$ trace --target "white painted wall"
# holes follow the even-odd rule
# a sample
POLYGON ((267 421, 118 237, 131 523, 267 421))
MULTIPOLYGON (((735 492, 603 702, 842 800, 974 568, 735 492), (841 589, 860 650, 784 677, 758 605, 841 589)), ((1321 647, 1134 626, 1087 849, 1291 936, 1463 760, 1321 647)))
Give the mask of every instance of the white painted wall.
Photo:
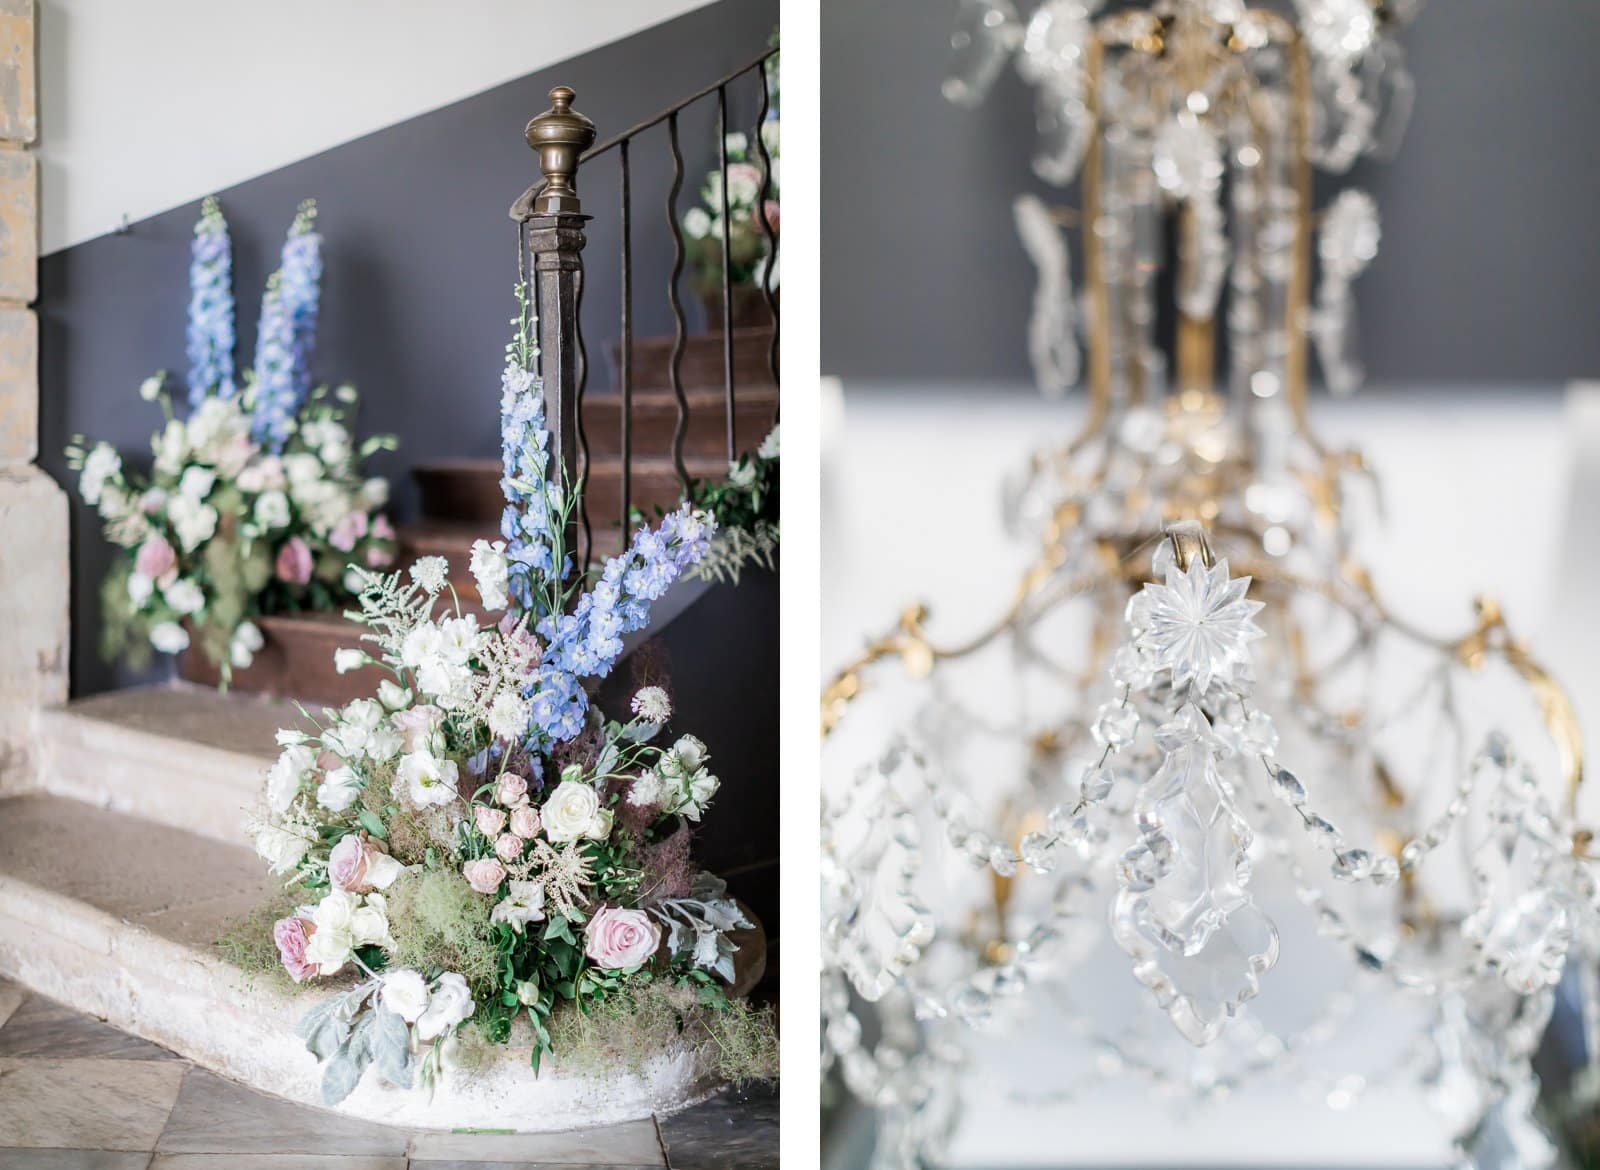
POLYGON ((708 4, 703 0, 231 0, 39 0, 41 249, 51 253, 105 233, 123 220, 144 218, 619 39, 708 4))

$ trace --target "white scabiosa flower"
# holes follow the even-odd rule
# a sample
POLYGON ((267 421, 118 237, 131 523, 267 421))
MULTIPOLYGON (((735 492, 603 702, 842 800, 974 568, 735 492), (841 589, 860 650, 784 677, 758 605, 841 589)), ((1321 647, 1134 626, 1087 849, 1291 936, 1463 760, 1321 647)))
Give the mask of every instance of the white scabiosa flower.
POLYGON ((151 629, 149 637, 153 647, 162 653, 176 654, 187 648, 190 642, 188 633, 177 622, 161 622, 151 629))
POLYGON ((510 742, 520 741, 527 731, 530 715, 529 705, 519 696, 510 692, 503 692, 495 698, 489 709, 487 722, 490 730, 498 739, 510 742))
POLYGON ((410 568, 410 574, 413 581, 427 593, 432 594, 439 592, 444 586, 448 575, 448 561, 442 556, 425 556, 417 560, 410 568))
POLYGON ((631 709, 636 716, 648 723, 659 724, 665 723, 671 717, 672 711, 670 699, 666 691, 658 686, 646 686, 637 691, 631 701, 631 709))

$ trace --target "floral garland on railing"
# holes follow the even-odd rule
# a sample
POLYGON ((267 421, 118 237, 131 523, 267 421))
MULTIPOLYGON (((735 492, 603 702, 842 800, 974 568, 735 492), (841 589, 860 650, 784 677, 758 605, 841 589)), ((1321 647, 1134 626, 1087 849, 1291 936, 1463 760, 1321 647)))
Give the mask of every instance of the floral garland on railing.
POLYGON ((313 202, 301 204, 263 304, 255 366, 238 390, 233 359, 235 332, 231 242, 217 199, 206 199, 194 233, 186 349, 189 362, 187 417, 176 417, 163 370, 141 383, 140 397, 160 404, 167 422, 152 440, 154 463, 148 475, 129 469, 111 444, 77 438, 66 452, 84 502, 97 509, 106 537, 121 550, 102 587, 103 654, 144 662, 150 647, 172 655, 196 642, 226 680, 252 662, 264 639, 253 618, 263 614, 335 607, 355 594, 360 582, 344 568, 352 560, 371 569, 389 565, 396 554, 395 532, 383 512, 390 490, 384 478, 363 476, 362 461, 378 450, 395 448, 393 436, 372 436, 355 448, 351 437, 359 399, 352 386, 312 388, 310 372, 322 263, 313 202))
POLYGON ((776 424, 756 450, 729 464, 727 479, 696 481, 691 497, 695 505, 717 518, 717 533, 705 555, 686 575, 714 582, 737 585, 746 565, 756 565, 768 571, 775 571, 779 539, 779 428, 776 424))
POLYGON ((564 534, 573 499, 548 477, 549 443, 525 293, 503 377, 504 541, 474 543, 471 566, 484 608, 506 614, 488 629, 454 600, 443 558, 422 557, 405 578, 357 569, 365 648, 339 651, 340 671, 376 664, 390 674, 374 695, 328 712, 315 735, 285 730, 253 833, 257 850, 301 904, 272 928, 283 966, 294 981, 356 976, 306 1015, 299 1032, 325 1066, 322 1095, 332 1105, 351 1093, 369 1066, 394 1087, 432 1086, 469 1020, 489 1042, 509 1042, 517 1025, 531 1047, 533 1068, 552 1047, 551 1018, 562 1005, 587 1013, 652 985, 670 989, 698 1010, 729 1007, 724 987, 735 979, 733 931, 752 926, 719 879, 692 866, 689 834, 718 788, 705 745, 690 735, 655 746, 673 710, 665 689, 645 685, 632 696, 630 720, 607 720, 589 702, 582 680, 607 675, 622 651, 621 635, 646 624, 650 603, 706 554, 716 523, 686 503, 600 568, 592 584, 572 573, 564 534))

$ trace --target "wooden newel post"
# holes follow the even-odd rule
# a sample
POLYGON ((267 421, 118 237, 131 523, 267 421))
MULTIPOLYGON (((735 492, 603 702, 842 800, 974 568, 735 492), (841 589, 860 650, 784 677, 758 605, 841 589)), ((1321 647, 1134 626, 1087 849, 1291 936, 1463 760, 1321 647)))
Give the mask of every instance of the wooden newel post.
MULTIPOLYGON (((575 484, 578 473, 579 348, 578 343, 578 300, 582 277, 582 253, 586 240, 583 228, 589 217, 583 214, 575 185, 579 159, 597 137, 594 122, 572 108, 574 90, 560 85, 549 92, 552 107, 526 124, 525 141, 537 152, 543 179, 512 208, 512 215, 526 223, 529 252, 533 262, 532 291, 538 315, 539 370, 543 381, 548 429, 551 435, 552 475, 565 474, 568 485, 575 484)), ((580 571, 588 552, 577 548, 576 508, 568 525, 566 545, 580 571)))

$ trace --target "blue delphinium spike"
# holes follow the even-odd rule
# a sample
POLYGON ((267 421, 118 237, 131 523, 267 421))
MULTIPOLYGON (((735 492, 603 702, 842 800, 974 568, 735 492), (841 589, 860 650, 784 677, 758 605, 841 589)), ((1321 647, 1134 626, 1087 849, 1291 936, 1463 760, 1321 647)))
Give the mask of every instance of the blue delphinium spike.
POLYGON ((232 291, 231 238, 217 198, 209 195, 203 202, 191 247, 190 286, 187 333, 189 405, 196 408, 207 396, 231 397, 235 392, 234 348, 236 339, 234 298, 232 291))
POLYGON ((280 269, 269 278, 258 328, 254 373, 253 437, 271 451, 279 453, 293 429, 294 419, 311 388, 309 358, 314 345, 322 269, 321 238, 314 230, 316 211, 313 200, 302 203, 283 246, 280 269))

